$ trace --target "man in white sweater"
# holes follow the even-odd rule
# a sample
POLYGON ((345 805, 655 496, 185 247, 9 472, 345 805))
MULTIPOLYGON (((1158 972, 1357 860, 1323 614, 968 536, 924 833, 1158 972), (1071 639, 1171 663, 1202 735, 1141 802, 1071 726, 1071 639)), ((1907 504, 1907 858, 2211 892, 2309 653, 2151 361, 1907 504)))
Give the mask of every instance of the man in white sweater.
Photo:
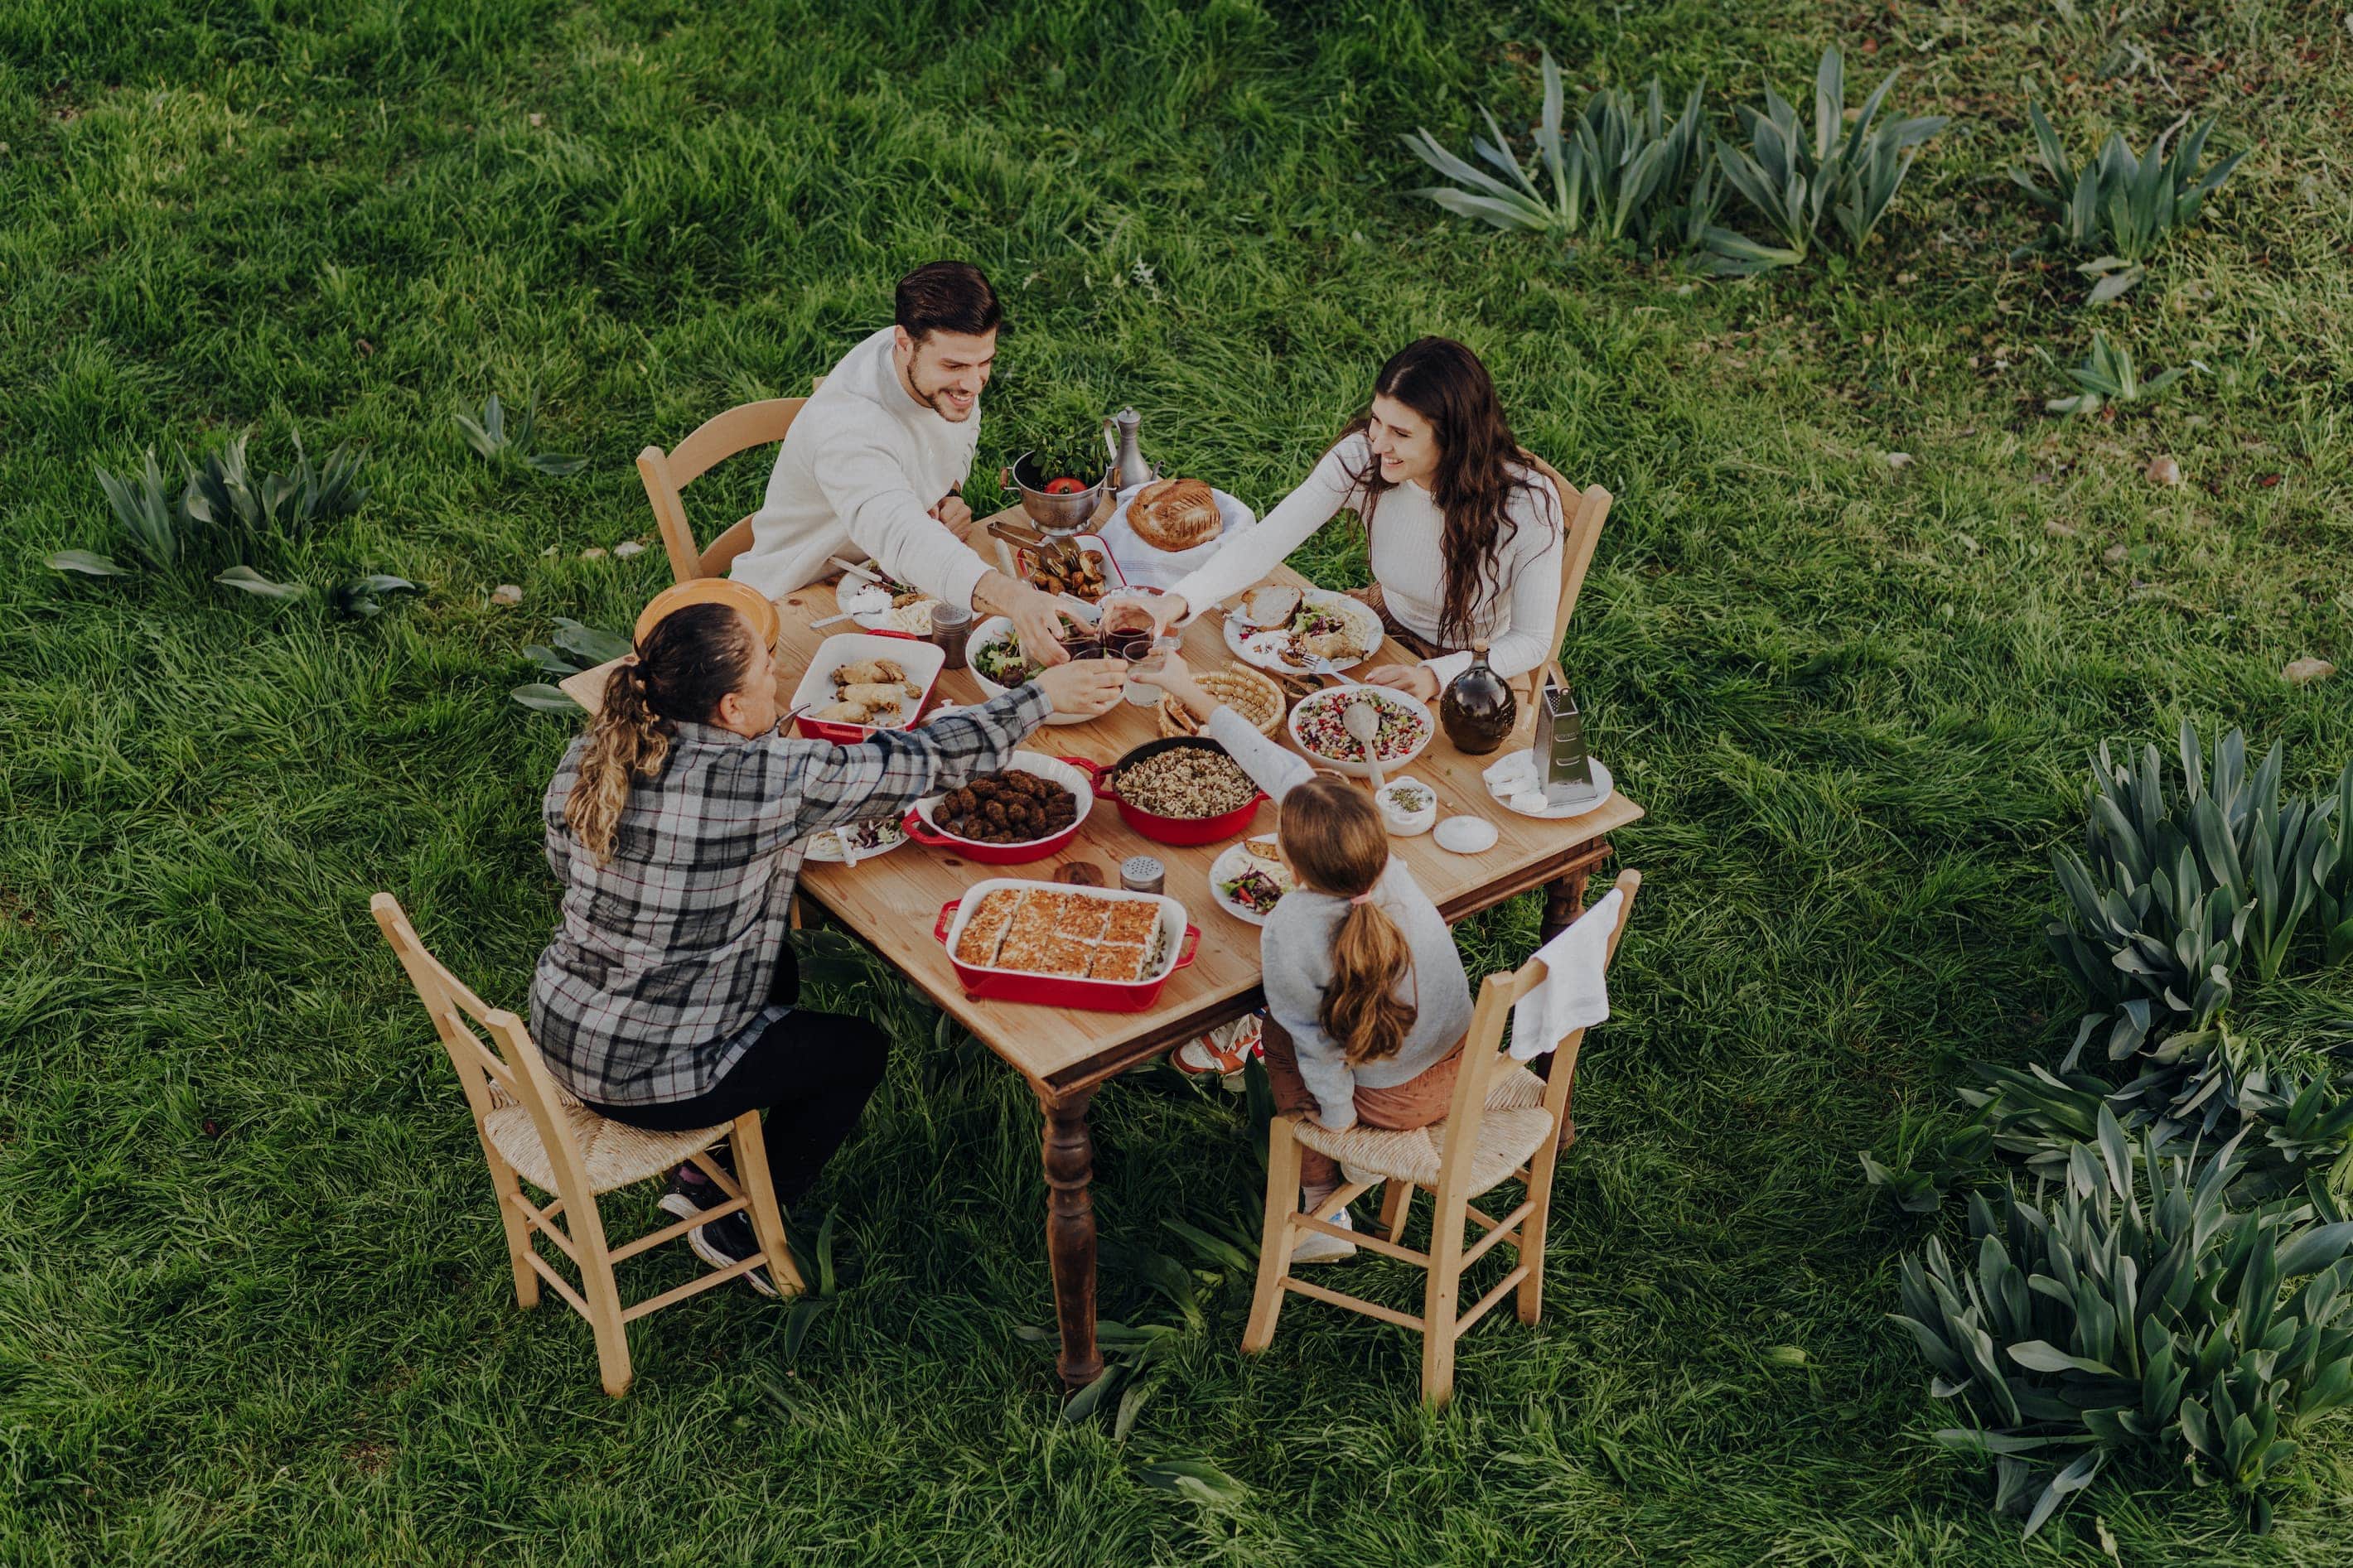
POLYGON ((966 542, 975 521, 960 493, 976 450, 980 393, 991 374, 1002 314, 997 296, 977 267, 941 260, 917 268, 898 281, 893 325, 868 337, 841 359, 795 420, 783 444, 762 506, 753 516, 754 541, 729 573, 773 598, 825 576, 832 555, 856 553, 870 557, 889 575, 944 602, 1009 617, 1030 657, 1051 665, 1067 658, 1055 637, 1060 624, 1053 597, 997 571, 966 542))

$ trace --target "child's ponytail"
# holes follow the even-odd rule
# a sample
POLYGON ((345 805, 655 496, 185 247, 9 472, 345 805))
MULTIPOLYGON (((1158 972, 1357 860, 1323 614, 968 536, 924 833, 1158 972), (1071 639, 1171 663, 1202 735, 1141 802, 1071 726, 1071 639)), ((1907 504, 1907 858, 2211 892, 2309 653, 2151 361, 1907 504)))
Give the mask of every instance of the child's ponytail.
POLYGON ((1281 805, 1280 843, 1303 883, 1318 892, 1351 899, 1352 906, 1335 935, 1332 957, 1335 971, 1318 1015, 1318 1025, 1341 1048, 1351 1066, 1385 1059, 1399 1051, 1417 1016, 1416 1005, 1397 996, 1398 983, 1410 967, 1410 952, 1401 930, 1369 897, 1388 865, 1387 834, 1370 799, 1336 775, 1320 774, 1290 790, 1281 805))

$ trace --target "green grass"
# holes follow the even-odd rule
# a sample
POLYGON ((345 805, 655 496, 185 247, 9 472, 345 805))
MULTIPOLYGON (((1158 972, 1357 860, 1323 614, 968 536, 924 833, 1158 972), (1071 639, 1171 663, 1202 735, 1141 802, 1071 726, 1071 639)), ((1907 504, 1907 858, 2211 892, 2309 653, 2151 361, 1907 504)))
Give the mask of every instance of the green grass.
MULTIPOLYGON (((1891 1326, 1893 1259, 1922 1232, 1873 1206, 1853 1158, 1910 1110, 1944 1114, 1964 1058, 2048 1059, 2073 1010, 2041 946, 2050 843, 2073 826, 2084 752, 2104 737, 2168 740, 2182 716, 2290 742, 2299 785, 2353 752, 2348 679, 2284 685, 2292 658, 2353 658, 2347 428, 2353 43, 2325 7, 2149 5, 2125 26, 2164 73, 2097 80, 2108 40, 2052 5, 1881 6, 1840 35, 1818 6, 1133 6, 1105 19, 1033 5, 693 5, 438 0, 309 5, 23 0, 0 15, 0 1558, 11 1562, 2003 1563, 2121 1562, 2337 1563, 2353 1549, 2353 1434, 2320 1427, 2268 1539, 2243 1537, 2225 1500, 2158 1474, 2110 1474, 2029 1548, 1985 1509, 1990 1481, 1925 1440, 1947 1417, 1891 1326), (583 562, 582 549, 654 536, 629 456, 735 401, 797 391, 886 313, 889 280, 934 255, 971 256, 1001 282, 1016 320, 982 436, 985 475, 1038 407, 1137 405, 1152 456, 1268 505, 1299 478, 1400 342, 1449 331, 1489 358, 1526 444, 1619 496, 1567 651, 1599 750, 1651 815, 1619 846, 1649 877, 1607 1026, 1587 1054, 1540 1330, 1485 1324, 1463 1346, 1456 1405, 1426 1416, 1402 1334, 1296 1302, 1261 1363, 1237 1354, 1248 1283, 1222 1279, 1127 1442, 1058 1419, 1049 1350, 1015 1331, 1048 1321, 1034 1103, 1010 1073, 886 995, 899 1046, 886 1089, 802 1219, 838 1211, 847 1289, 788 1367, 780 1310, 730 1290, 641 1324, 631 1396, 602 1396, 585 1325, 513 1310, 487 1184, 449 1068, 364 908, 387 887, 460 975, 515 1005, 554 915, 535 803, 569 727, 508 702, 557 614, 621 626, 667 576, 661 555, 583 562), (1531 107, 1537 41, 1579 82, 1709 79, 1720 103, 1799 84, 1833 38, 1860 79, 1903 62, 1902 111, 1957 114, 1862 261, 1731 287, 1463 226, 1401 194, 1422 176, 1395 138, 1420 122, 1459 146, 1480 102, 1531 107), (357 516, 253 564, 318 584, 383 570, 427 587, 364 624, 168 581, 63 581, 39 556, 107 540, 92 471, 254 429, 257 458, 282 468, 296 423, 311 447, 366 441, 375 494, 357 516), (2137 291, 2094 314, 2068 274, 2004 258, 2036 226, 2001 172, 2028 154, 2020 78, 2035 77, 2072 146, 2206 106, 2263 146, 2137 291), (2211 365, 2149 413, 2062 423, 2039 411, 2098 323, 2146 363, 2211 365), (569 481, 480 464, 448 417, 539 383, 544 446, 594 459, 569 481), (1163 1458, 1209 1458, 1250 1489, 1219 1515, 1138 1481, 1163 1458), (2159 491, 2140 476, 2163 451, 2188 482, 2159 491)), ((1144 1079, 1097 1100, 1106 1315, 1159 1318, 1135 1250, 1183 1251, 1160 1221, 1250 1212, 1257 1177, 1233 1103, 1144 1079)), ((1463 928, 1481 968, 1515 961, 1535 939, 1533 898, 1463 928)), ((765 477, 750 459, 690 495, 707 527, 741 513, 765 477)), ((1308 563, 1335 584, 1353 569, 1336 532, 1308 563)), ((1364 1263, 1366 1289, 1401 1297, 1403 1272, 1364 1263)), ((685 1279, 684 1255, 638 1266, 640 1282, 685 1279)))

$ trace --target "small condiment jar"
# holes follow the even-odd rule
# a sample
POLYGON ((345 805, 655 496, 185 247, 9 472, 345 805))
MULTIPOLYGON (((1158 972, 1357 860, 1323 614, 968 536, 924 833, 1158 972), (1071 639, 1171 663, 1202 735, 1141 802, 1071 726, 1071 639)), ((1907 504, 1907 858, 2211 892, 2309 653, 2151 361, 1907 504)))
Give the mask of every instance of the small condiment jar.
POLYGON ((1120 868, 1122 886, 1127 891, 1157 895, 1163 893, 1165 879, 1165 868, 1161 861, 1152 856, 1137 855, 1123 860, 1120 868))
POLYGON ((956 670, 966 668, 966 647, 976 616, 971 609, 942 601, 933 605, 930 640, 943 651, 944 669, 956 670))

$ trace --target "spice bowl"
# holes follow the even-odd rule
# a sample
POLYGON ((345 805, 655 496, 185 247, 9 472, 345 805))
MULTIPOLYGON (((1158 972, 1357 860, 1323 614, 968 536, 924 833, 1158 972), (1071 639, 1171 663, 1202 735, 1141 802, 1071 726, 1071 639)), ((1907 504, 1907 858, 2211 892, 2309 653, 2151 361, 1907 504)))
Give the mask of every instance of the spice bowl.
POLYGON ((1375 796, 1387 832, 1397 837, 1413 837, 1429 831, 1436 822, 1438 800, 1434 790, 1418 779, 1407 777, 1388 781, 1375 796))

